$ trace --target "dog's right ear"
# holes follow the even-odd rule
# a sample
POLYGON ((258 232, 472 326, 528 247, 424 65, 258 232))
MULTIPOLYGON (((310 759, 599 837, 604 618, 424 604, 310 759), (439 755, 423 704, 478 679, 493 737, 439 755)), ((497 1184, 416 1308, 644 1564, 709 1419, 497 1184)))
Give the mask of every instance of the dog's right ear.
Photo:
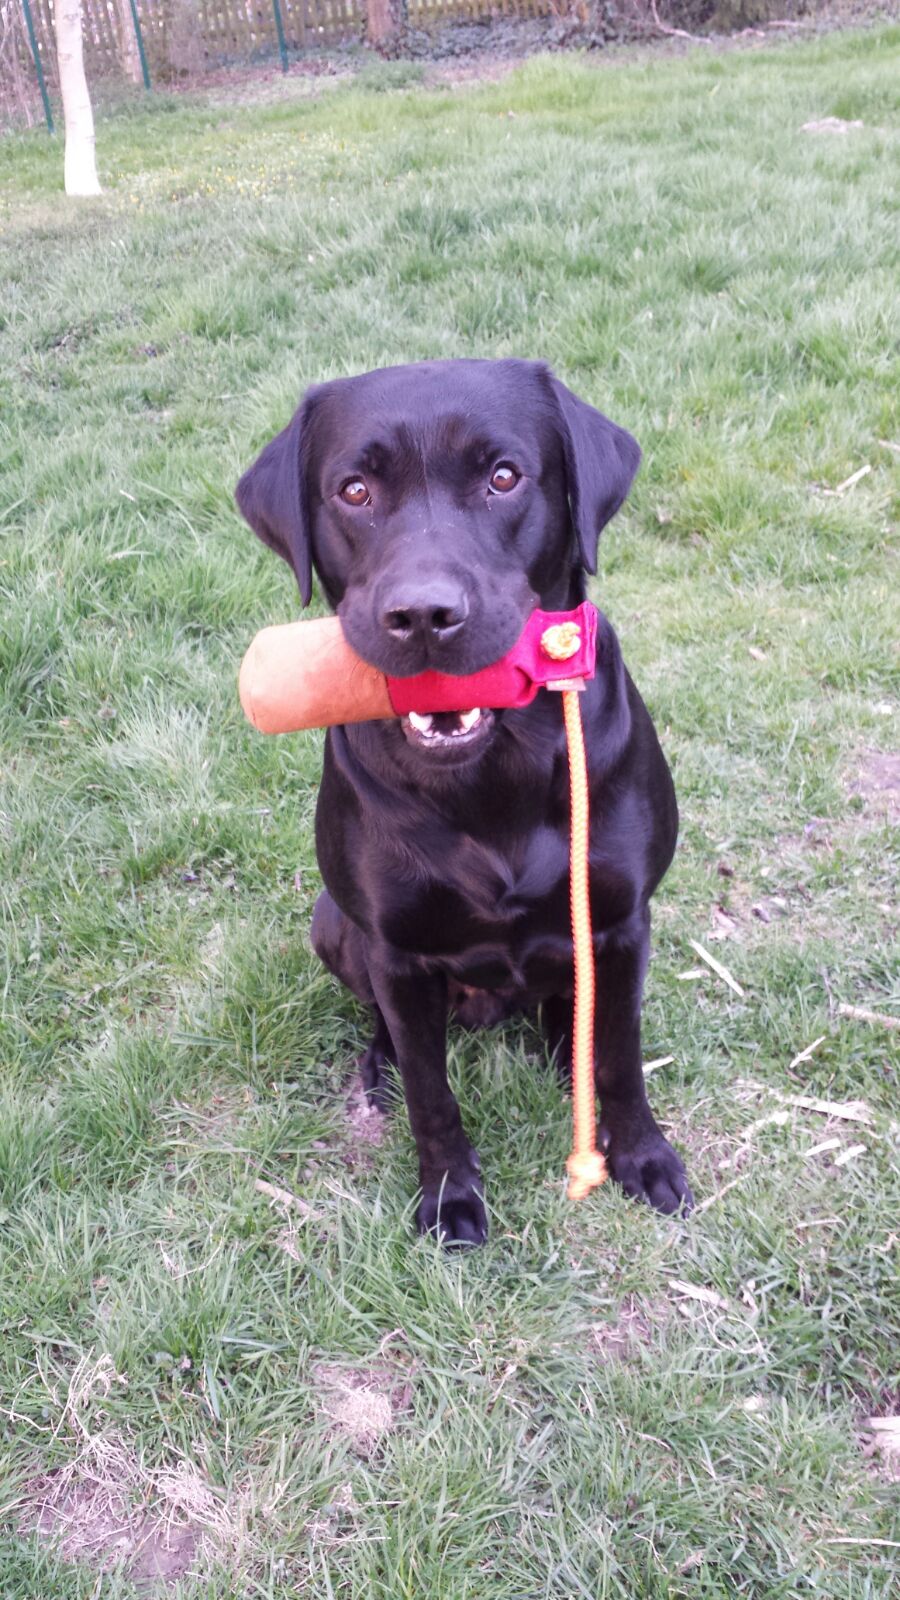
POLYGON ((309 605, 312 591, 312 556, 304 461, 304 434, 310 403, 308 395, 286 428, 267 445, 253 464, 241 477, 236 490, 237 505, 253 531, 294 569, 303 605, 309 605))

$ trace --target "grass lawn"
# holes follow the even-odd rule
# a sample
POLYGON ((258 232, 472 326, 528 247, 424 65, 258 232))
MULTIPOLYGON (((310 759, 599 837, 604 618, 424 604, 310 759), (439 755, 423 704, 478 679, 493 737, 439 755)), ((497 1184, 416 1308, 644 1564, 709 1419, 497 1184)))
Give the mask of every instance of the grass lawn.
POLYGON ((599 66, 574 58, 535 58, 495 86, 382 94, 352 88, 263 108, 157 96, 98 124, 103 200, 68 204, 60 193, 62 149, 39 132, 4 140, 0 346, 0 905, 3 911, 0 1118, 0 1588, 3 1600, 135 1595, 157 1576, 182 1596, 506 1600, 760 1596, 886 1597, 898 1575, 897 1462, 865 1421, 899 1411, 896 1031, 840 1013, 843 1004, 900 1017, 895 953, 898 772, 897 565, 889 543, 900 431, 895 403, 897 89, 900 29, 882 28, 777 48, 599 66), (627 508, 605 535, 594 595, 615 624, 674 767, 684 817, 680 852, 659 896, 644 1026, 652 1101, 687 1163, 700 1208, 687 1225, 665 1221, 607 1187, 577 1208, 562 1193, 570 1113, 528 1027, 453 1040, 452 1073, 487 1175, 492 1242, 462 1260, 412 1236, 413 1148, 402 1114, 384 1128, 347 1099, 366 1020, 312 958, 305 938, 318 883, 311 829, 322 736, 262 739, 240 717, 236 664, 257 626, 296 613, 294 580, 238 520, 231 487, 309 381, 410 358, 537 355, 642 441, 645 465, 627 508), (691 938, 725 962, 742 995, 700 966, 691 938), (865 124, 845 134, 799 131, 827 115, 865 124))

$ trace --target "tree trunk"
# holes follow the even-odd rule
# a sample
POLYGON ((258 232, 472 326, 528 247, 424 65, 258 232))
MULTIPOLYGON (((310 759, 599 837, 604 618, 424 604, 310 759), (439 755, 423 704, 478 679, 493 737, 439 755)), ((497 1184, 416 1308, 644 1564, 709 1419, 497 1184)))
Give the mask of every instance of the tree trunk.
POLYGON ((130 0, 117 0, 117 27, 120 61, 125 74, 134 85, 142 85, 143 75, 131 7, 130 0))
POLYGON ((404 32, 407 22, 407 0, 367 0, 367 40, 379 52, 389 52, 392 45, 396 44, 404 32))
POLYGON ((59 79, 64 111, 65 139, 64 177, 66 193, 75 197, 101 194, 95 163, 95 140, 92 110, 84 71, 83 54, 81 0, 56 0, 55 15, 59 79))

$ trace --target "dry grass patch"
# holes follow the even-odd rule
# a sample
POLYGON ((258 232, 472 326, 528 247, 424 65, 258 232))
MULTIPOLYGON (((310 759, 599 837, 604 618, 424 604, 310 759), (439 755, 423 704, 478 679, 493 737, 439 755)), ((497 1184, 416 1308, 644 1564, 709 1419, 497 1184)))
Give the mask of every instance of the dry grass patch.
POLYGON ((98 1404, 115 1388, 127 1388, 127 1378, 116 1371, 112 1359, 85 1357, 73 1373, 53 1439, 70 1444, 72 1457, 62 1466, 33 1474, 14 1505, 14 1519, 20 1534, 34 1533, 54 1546, 61 1559, 105 1574, 119 1568, 140 1589, 171 1586, 191 1571, 199 1575, 225 1563, 233 1568, 252 1552, 248 1527, 252 1498, 250 1488, 228 1496, 210 1484, 201 1467, 180 1456, 162 1467, 149 1466, 128 1440, 108 1428, 108 1416, 98 1404))
POLYGON ((317 1362, 312 1371, 320 1411, 328 1437, 344 1440, 360 1457, 369 1458, 375 1454, 389 1433, 396 1427, 397 1419, 410 1408, 413 1391, 411 1364, 379 1355, 360 1367, 326 1362, 317 1362))
MULTIPOLYGON (((188 1483, 180 1484, 180 1491, 170 1501, 164 1488, 149 1505, 142 1504, 150 1485, 136 1458, 122 1444, 97 1440, 71 1464, 30 1481, 19 1514, 19 1531, 34 1532, 55 1545, 63 1560, 106 1572, 121 1567, 137 1587, 172 1584, 187 1574, 194 1564, 208 1530, 202 1521, 193 1519, 186 1507, 188 1483)), ((197 1480, 190 1498, 206 1500, 209 1494, 197 1480)))

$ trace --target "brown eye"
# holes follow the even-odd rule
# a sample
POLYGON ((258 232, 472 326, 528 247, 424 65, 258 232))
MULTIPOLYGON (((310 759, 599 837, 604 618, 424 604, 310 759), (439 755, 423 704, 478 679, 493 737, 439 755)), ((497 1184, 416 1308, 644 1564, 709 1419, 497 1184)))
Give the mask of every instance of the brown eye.
POLYGON ((361 479, 354 479, 347 482, 340 491, 341 497, 347 504, 358 507, 367 503, 370 497, 366 484, 361 479))
POLYGON ((490 489, 496 493, 506 493, 513 489, 519 481, 519 475, 512 466, 503 464, 495 468, 490 480, 490 489))

